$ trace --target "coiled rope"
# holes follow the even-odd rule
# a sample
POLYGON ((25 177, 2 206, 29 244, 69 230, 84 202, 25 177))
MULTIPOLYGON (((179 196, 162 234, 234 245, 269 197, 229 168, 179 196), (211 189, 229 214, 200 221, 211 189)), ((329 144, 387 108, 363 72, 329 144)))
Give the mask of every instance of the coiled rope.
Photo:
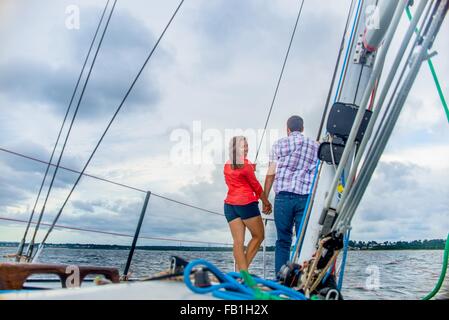
POLYGON ((237 279, 241 279, 241 275, 235 272, 231 272, 227 274, 224 273, 213 264, 203 259, 199 259, 189 263, 184 270, 184 281, 187 287, 195 293, 202 294, 206 294, 210 293, 217 298, 229 300, 252 300, 256 299, 263 300, 281 300, 285 299, 298 300, 307 300, 307 298, 301 293, 272 281, 267 280, 255 277, 253 279, 255 283, 271 289, 271 291, 262 291, 258 288, 240 283, 237 279), (198 287, 192 284, 190 277, 194 267, 198 266, 206 267, 209 271, 215 275, 220 282, 220 284, 208 286, 209 287, 198 287))

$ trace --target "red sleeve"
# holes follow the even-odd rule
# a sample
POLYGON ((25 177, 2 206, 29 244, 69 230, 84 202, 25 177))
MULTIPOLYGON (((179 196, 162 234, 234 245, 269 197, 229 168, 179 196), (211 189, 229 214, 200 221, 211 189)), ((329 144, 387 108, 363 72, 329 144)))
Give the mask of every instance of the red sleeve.
POLYGON ((245 176, 247 179, 252 189, 255 193, 258 198, 259 198, 263 191, 263 189, 261 185, 257 179, 254 172, 254 168, 253 165, 249 164, 247 165, 245 165, 245 176))

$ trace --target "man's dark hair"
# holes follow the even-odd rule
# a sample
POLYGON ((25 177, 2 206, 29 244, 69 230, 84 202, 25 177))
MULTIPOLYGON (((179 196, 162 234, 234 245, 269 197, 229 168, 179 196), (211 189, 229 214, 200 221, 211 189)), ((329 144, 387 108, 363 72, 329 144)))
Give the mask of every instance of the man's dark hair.
POLYGON ((290 129, 291 132, 298 132, 296 131, 302 132, 304 128, 304 123, 303 119, 299 116, 295 116, 297 115, 290 117, 287 122, 287 126, 289 130, 290 129))

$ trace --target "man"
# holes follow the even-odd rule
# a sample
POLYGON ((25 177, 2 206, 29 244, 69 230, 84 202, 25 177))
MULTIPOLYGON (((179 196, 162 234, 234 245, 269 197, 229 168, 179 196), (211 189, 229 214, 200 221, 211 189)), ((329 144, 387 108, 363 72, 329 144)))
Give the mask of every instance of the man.
POLYGON ((277 275, 282 266, 289 260, 290 250, 292 242, 293 226, 294 224, 296 232, 299 230, 301 221, 303 216, 308 196, 310 192, 318 159, 317 157, 319 144, 303 135, 304 127, 303 119, 298 116, 291 116, 287 122, 287 132, 288 136, 279 140, 273 145, 271 153, 269 166, 264 185, 264 193, 268 196, 274 183, 275 198, 274 207, 274 216, 277 233, 277 238, 275 250, 275 271, 277 275))

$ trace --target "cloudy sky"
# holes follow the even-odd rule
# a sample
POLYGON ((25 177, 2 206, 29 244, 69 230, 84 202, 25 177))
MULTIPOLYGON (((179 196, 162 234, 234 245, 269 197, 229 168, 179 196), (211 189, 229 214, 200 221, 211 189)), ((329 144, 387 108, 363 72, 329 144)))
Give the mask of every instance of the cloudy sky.
MULTIPOLYGON (((221 213, 226 190, 222 174, 222 161, 227 144, 227 133, 237 129, 258 132, 263 126, 299 5, 297 0, 187 0, 182 8, 95 156, 87 172, 221 213), (194 156, 179 156, 176 148, 186 132, 190 138, 186 151, 195 151, 194 156)), ((48 160, 73 89, 105 1, 80 0, 46 1, 0 0, 0 146, 44 160, 48 160), (72 8, 79 8, 79 28, 70 28, 72 8)), ((353 240, 407 240, 445 237, 449 230, 449 125, 427 68, 422 68, 385 153, 353 223, 353 240)), ((144 60, 177 5, 177 1, 119 0, 95 66, 61 164, 80 171, 144 60)), ((300 114, 305 118, 306 134, 315 137, 328 89, 350 0, 306 0, 303 13, 274 111, 268 127, 272 137, 283 136, 285 120, 292 114, 300 114)), ((145 194, 86 178, 82 179, 60 220, 59 224, 133 234, 145 194)), ((146 236, 229 243, 231 239, 225 219, 152 197, 142 231, 146 236)), ((0 216, 21 219, 28 218, 46 166, 0 152, 0 216)), ((449 97, 449 23, 447 18, 435 44, 439 54, 434 60, 445 93, 449 97)), ((116 243, 128 244, 130 239, 87 233, 55 230, 48 242, 116 243)), ((60 170, 43 221, 51 221, 77 176, 60 170)), ((0 221, 0 241, 19 241, 24 229, 24 225, 0 221)), ((270 223, 266 235, 271 245, 276 235, 270 223)), ((254 158, 256 141, 250 138, 250 159, 254 158)), ((409 22, 403 18, 396 42, 409 22)), ((169 244, 165 242, 142 240, 139 244, 169 244)), ((262 148, 261 160, 266 159, 268 149, 262 148)), ((263 179, 263 165, 257 173, 263 179)))

